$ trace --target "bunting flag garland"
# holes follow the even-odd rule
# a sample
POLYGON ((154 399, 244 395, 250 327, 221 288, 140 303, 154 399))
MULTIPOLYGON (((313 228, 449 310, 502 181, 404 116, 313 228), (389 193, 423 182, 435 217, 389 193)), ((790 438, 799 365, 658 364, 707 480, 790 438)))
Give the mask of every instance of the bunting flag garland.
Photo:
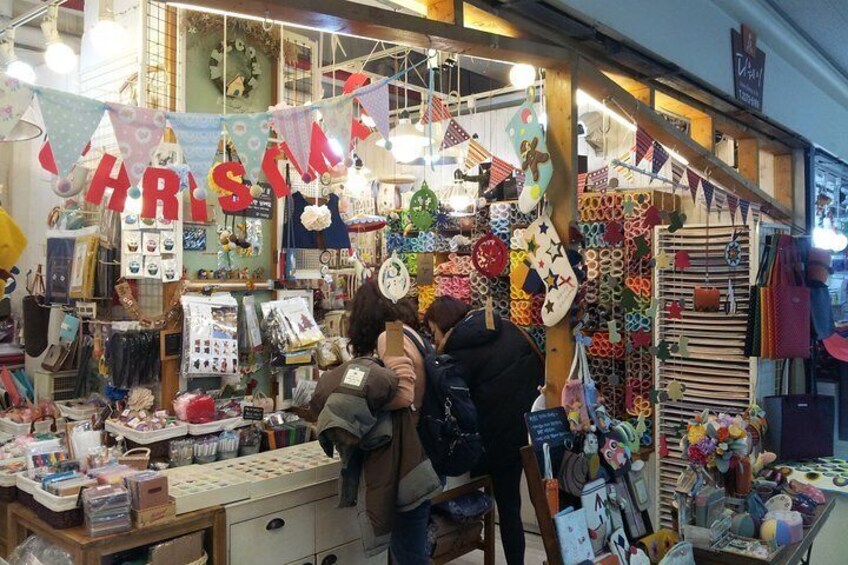
POLYGON ((609 169, 608 165, 587 174, 587 183, 586 188, 591 190, 602 191, 608 189, 609 169))
POLYGON ((150 162, 152 155, 159 145, 164 135, 166 124, 166 118, 164 112, 152 109, 112 104, 107 104, 107 110, 118 144, 126 172, 132 186, 137 186, 141 181, 145 170, 150 162))
POLYGON ((206 194, 208 172, 214 163, 221 133, 221 115, 194 113, 167 113, 168 120, 175 133, 186 163, 198 188, 195 191, 199 200, 205 199, 202 196, 206 194))
POLYGON ((353 114, 353 106, 352 101, 348 98, 343 98, 338 101, 328 104, 321 109, 323 120, 324 131, 328 139, 335 139, 339 144, 342 150, 341 158, 347 156, 351 146, 351 134, 353 114))
POLYGON ((669 154, 659 142, 655 141, 653 142, 652 171, 654 174, 658 174, 669 158, 669 154))
POLYGON ((491 153, 475 139, 472 138, 469 143, 465 159, 465 171, 469 170, 483 162, 491 158, 491 153))
POLYGON ((736 211, 739 203, 739 199, 734 195, 728 193, 725 197, 726 199, 728 209, 730 216, 731 222, 735 223, 736 211))
POLYGON ((105 107, 103 103, 92 99, 56 90, 43 89, 38 92, 38 99, 48 138, 57 168, 59 178, 65 178, 79 158, 81 153, 100 123, 105 107))
POLYGON ((452 117, 450 112, 440 98, 436 97, 431 97, 430 102, 426 106, 425 110, 422 114, 421 119, 421 124, 426 125, 431 122, 436 123, 450 119, 452 117))
POLYGON ((714 202, 717 215, 720 220, 723 208, 723 193, 719 191, 714 193, 714 202))
POLYGON ((442 141, 440 148, 441 150, 449 148, 464 142, 468 141, 472 138, 468 133, 455 119, 451 119, 442 141))
POLYGON ((760 205, 751 202, 750 208, 751 206, 752 218, 755 225, 760 221, 761 209, 760 205))
POLYGON ((496 156, 493 156, 490 171, 488 187, 490 190, 498 185, 511 175, 514 169, 512 165, 496 156))
POLYGON ((586 188, 588 177, 588 173, 579 173, 577 179, 577 192, 578 196, 582 195, 586 188))
POLYGON ((635 163, 635 167, 639 165, 651 147, 654 140, 647 132, 640 127, 638 127, 636 133, 635 163))
MULTIPOLYGON (((624 178, 629 182, 632 182, 634 179, 634 174, 632 170, 627 167, 616 164, 614 167, 614 169, 618 175, 624 178)), ((631 151, 627 151, 617 158, 619 162, 629 165, 631 161, 631 151)))
POLYGON ((714 187, 709 181, 705 179, 701 179, 702 188, 707 209, 708 213, 711 209, 714 193, 714 187))
POLYGON ((370 117, 374 120, 377 130, 384 138, 387 142, 386 149, 390 149, 388 142, 390 133, 389 120, 389 95, 388 82, 383 82, 377 86, 371 85, 358 89, 355 93, 360 103, 370 117))
POLYGON ((313 127, 313 113, 312 108, 307 106, 286 108, 272 112, 277 133, 281 136, 289 149, 295 165, 304 180, 308 179, 309 160, 313 127))
POLYGON ((224 116, 223 120, 227 130, 234 143, 240 159, 245 169, 247 178, 254 183, 259 181, 262 163, 267 146, 270 129, 270 121, 267 113, 253 113, 251 114, 235 114, 224 116))
POLYGON ((742 222, 746 226, 748 222, 748 215, 750 203, 746 200, 742 199, 739 199, 739 206, 742 222))
POLYGON ((696 201, 698 186, 701 180, 700 176, 693 170, 687 167, 686 171, 689 190, 694 204, 696 201))
POLYGON ((3 76, 0 80, 0 101, 2 101, 2 105, 0 105, 0 141, 5 140, 30 105, 33 97, 33 91, 31 87, 22 81, 9 76, 3 76))
MULTIPOLYGON (((686 167, 682 164, 677 162, 672 159, 672 163, 671 168, 673 185, 679 185, 683 175, 686 167)), ((676 190, 676 186, 673 186, 673 190, 676 190)))

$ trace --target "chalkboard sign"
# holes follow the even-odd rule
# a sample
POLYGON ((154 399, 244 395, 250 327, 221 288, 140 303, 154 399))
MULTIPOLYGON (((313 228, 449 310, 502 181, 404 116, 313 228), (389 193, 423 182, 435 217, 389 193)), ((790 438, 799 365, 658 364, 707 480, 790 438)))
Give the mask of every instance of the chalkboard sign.
POLYGON ((160 360, 178 359, 182 353, 182 343, 183 335, 181 330, 165 331, 164 330, 160 332, 160 360))
POLYGON ((250 406, 243 406, 243 414, 242 418, 245 420, 250 420, 261 421, 264 416, 264 410, 262 407, 250 406))
POLYGON ((552 446, 557 445, 562 445, 567 437, 570 435, 565 411, 563 407, 554 408, 525 414, 525 419, 530 436, 531 442, 535 447, 540 449, 544 443, 548 443, 552 446))
POLYGON ((262 189, 262 193, 259 197, 254 197, 251 203, 246 209, 235 212, 230 212, 224 211, 225 215, 241 216, 258 219, 268 220, 272 218, 273 214, 273 209, 275 198, 270 184, 262 182, 258 183, 262 189))
POLYGON ((765 61, 766 54, 756 46, 757 35, 749 28, 743 25, 740 32, 731 29, 734 87, 737 100, 760 111, 762 110, 765 61))

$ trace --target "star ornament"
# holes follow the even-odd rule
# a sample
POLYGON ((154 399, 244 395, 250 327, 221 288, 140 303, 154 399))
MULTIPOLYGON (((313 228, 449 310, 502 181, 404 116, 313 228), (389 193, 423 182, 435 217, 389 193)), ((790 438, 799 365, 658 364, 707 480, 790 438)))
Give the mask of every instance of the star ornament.
POLYGON ((668 269, 671 265, 671 260, 667 253, 663 252, 658 253, 654 258, 655 266, 658 269, 668 269))
POLYGON ((532 254, 536 254, 535 253, 539 248, 538 242, 536 240, 535 235, 531 236, 529 240, 527 240, 527 251, 532 254))
POLYGON ((679 301, 671 301, 667 306, 667 313, 669 319, 681 319, 682 315, 683 307, 679 301))

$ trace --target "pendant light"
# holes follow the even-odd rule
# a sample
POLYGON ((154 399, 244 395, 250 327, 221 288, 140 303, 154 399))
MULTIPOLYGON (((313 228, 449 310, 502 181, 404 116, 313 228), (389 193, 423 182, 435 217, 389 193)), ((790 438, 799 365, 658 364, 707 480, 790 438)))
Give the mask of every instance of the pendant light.
POLYGON ((99 51, 103 53, 113 52, 123 46, 126 32, 122 26, 116 22, 114 10, 114 0, 99 0, 98 20, 94 27, 90 30, 90 35, 93 46, 99 51))
POLYGON ((35 82, 36 76, 35 71, 31 65, 19 59, 14 49, 15 37, 15 28, 8 29, 5 35, 0 42, 0 60, 5 66, 5 70, 6 74, 24 82, 31 84, 35 82))
POLYGON ((58 31, 58 5, 52 5, 47 8, 47 12, 45 17, 41 24, 41 28, 44 36, 46 45, 45 56, 45 61, 49 69, 58 74, 66 74, 72 71, 76 67, 77 61, 77 57, 72 48, 63 42, 58 31))

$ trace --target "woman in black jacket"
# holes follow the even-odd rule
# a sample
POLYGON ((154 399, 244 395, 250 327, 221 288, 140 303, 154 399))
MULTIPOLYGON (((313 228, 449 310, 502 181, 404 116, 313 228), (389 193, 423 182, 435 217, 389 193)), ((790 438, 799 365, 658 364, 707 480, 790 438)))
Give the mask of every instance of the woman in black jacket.
POLYGON ((508 565, 524 564, 525 542, 520 510, 521 506, 520 485, 522 466, 519 449, 528 443, 524 418, 538 394, 538 387, 544 383, 545 367, 543 357, 532 338, 511 322, 494 314, 488 328, 484 310, 471 311, 467 304, 450 297, 441 297, 436 299, 425 314, 424 322, 432 332, 439 351, 451 355, 467 369, 470 381, 469 387, 478 412, 479 427, 485 451, 473 474, 478 475, 488 474, 492 477, 500 524, 500 532, 508 565))

